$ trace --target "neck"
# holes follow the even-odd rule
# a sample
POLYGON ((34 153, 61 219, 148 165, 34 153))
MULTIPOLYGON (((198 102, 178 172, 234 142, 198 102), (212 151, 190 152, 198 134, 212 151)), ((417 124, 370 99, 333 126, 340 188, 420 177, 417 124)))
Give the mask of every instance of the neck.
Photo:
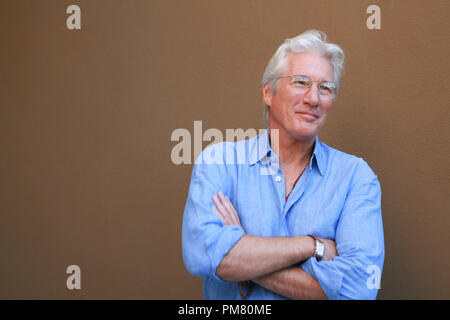
POLYGON ((280 162, 280 169, 291 167, 304 166, 310 161, 314 147, 315 137, 311 139, 305 140, 298 140, 293 137, 289 135, 283 130, 275 129, 276 130, 269 129, 269 140, 271 145, 271 149, 278 155, 280 162))

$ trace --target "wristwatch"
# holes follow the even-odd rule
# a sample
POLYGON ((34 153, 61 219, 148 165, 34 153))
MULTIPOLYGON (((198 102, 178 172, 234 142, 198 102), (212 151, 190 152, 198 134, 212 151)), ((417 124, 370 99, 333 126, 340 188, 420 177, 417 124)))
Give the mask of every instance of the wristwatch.
POLYGON ((321 260, 324 257, 325 253, 325 247, 324 243, 321 242, 318 237, 310 235, 315 241, 315 252, 314 256, 315 256, 317 260, 321 260))

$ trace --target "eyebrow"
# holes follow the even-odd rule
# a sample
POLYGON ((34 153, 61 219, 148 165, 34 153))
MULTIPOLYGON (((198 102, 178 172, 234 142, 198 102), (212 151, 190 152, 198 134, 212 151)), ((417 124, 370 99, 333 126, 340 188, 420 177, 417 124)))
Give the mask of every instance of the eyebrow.
POLYGON ((299 76, 306 77, 312 81, 321 83, 326 82, 334 83, 334 81, 330 80, 312 80, 311 79, 309 76, 301 74, 293 74, 292 77, 299 76))

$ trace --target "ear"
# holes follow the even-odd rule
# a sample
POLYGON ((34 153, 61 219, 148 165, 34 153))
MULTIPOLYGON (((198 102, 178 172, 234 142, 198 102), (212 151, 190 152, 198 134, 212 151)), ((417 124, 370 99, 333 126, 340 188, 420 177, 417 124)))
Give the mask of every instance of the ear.
POLYGON ((271 89, 270 84, 266 83, 262 88, 263 99, 266 105, 271 106, 272 102, 272 100, 273 94, 271 89))

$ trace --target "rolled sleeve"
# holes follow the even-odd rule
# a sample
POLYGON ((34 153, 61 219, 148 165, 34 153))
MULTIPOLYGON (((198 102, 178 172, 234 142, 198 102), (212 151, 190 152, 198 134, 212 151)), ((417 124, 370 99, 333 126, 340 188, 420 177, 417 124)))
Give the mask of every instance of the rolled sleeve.
MULTIPOLYGON (((240 239, 244 235, 244 231, 237 226, 225 226, 221 220, 211 209, 213 205, 212 198, 219 190, 228 196, 230 191, 229 180, 226 169, 225 164, 216 164, 196 163, 193 168, 190 186, 187 200, 184 212, 182 231, 182 242, 183 260, 188 271, 193 275, 205 278, 212 277, 218 281, 224 282, 216 274, 216 270, 223 258, 228 252, 240 239)), ((205 151, 211 153, 210 147, 217 149, 225 146, 221 143, 207 148, 205 151)))
POLYGON ((210 261, 211 265, 211 274, 215 279, 219 281, 224 281, 216 275, 217 268, 224 257, 228 252, 241 238, 244 234, 244 231, 240 228, 236 226, 224 226, 218 230, 219 233, 210 237, 210 238, 206 240, 206 246, 210 261))
POLYGON ((310 258, 301 265, 302 269, 316 279, 329 299, 352 299, 363 300, 376 298, 379 286, 372 283, 380 284, 381 278, 381 273, 384 261, 384 239, 381 210, 381 188, 377 177, 365 162, 361 159, 358 170, 352 186, 349 190, 336 228, 336 243, 338 255, 334 260, 326 261, 318 261, 314 258, 310 258), (373 276, 378 277, 375 282, 369 282, 373 276), (371 274, 374 269, 380 271, 371 274))
POLYGON ((324 261, 319 262, 315 257, 309 259, 302 264, 302 269, 317 280, 328 299, 333 300, 337 300, 339 299, 342 282, 344 274, 338 269, 335 263, 331 263, 324 261))

